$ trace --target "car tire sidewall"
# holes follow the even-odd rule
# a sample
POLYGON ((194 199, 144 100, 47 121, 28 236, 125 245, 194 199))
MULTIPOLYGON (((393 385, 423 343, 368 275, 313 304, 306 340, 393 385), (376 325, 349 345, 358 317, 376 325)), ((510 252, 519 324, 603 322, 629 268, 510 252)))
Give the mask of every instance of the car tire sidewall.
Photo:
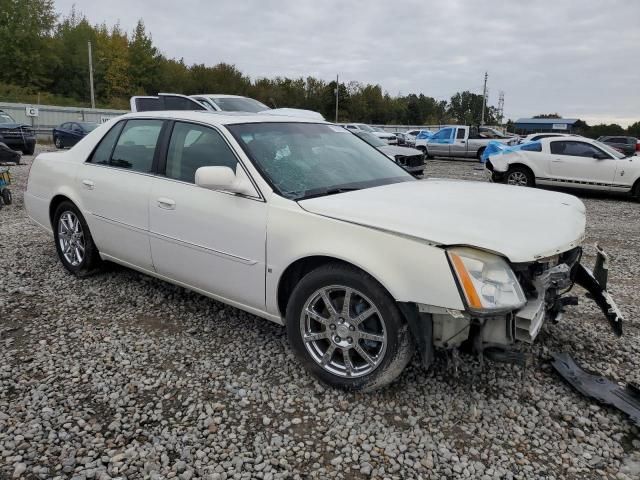
POLYGON ((414 350, 413 342, 407 324, 393 299, 377 281, 367 274, 354 268, 337 264, 318 268, 303 277, 294 290, 288 303, 286 315, 287 333, 292 349, 305 368, 325 384, 347 390, 367 391, 381 387, 395 380, 410 360, 414 350), (384 320, 387 337, 387 345, 384 359, 374 371, 364 376, 350 379, 334 375, 324 369, 312 359, 305 346, 300 331, 300 316, 305 303, 311 295, 319 289, 329 285, 342 285, 356 289, 368 297, 377 307, 384 320))
POLYGON ((54 140, 54 145, 55 143, 56 148, 60 149, 64 148, 63 147, 62 139, 60 137, 56 137, 54 140))
POLYGON ((61 262, 67 271, 79 277, 87 276, 95 272, 99 267, 101 262, 98 251, 94 243, 87 223, 80 211, 72 202, 64 201, 57 207, 53 217, 53 227, 55 247, 61 262), (65 259, 59 242, 58 227, 60 217, 67 211, 74 213, 79 220, 82 228, 85 244, 85 255, 82 262, 76 266, 72 265, 65 259))
POLYGON ((11 205, 13 200, 11 191, 6 188, 2 190, 1 194, 3 203, 6 205, 11 205))

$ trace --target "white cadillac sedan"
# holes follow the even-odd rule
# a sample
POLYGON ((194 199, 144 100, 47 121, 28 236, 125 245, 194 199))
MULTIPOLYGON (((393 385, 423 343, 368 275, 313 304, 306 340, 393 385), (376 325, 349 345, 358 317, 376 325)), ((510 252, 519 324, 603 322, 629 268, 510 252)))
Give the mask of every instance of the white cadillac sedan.
POLYGON ((97 271, 104 261, 115 262, 203 294, 287 327, 290 344, 303 365, 324 382, 347 389, 370 389, 387 384, 400 374, 417 348, 426 367, 432 362, 434 348, 455 349, 468 344, 480 356, 488 348, 508 351, 517 341, 533 342, 546 318, 558 321, 566 304, 574 303, 565 295, 574 282, 585 286, 619 335, 622 319, 606 288, 606 256, 600 251, 594 272, 580 265, 585 225, 585 207, 575 196, 485 183, 434 180, 418 181, 382 153, 340 126, 298 118, 182 111, 127 114, 97 128, 68 152, 39 154, 32 166, 24 199, 30 217, 53 234, 60 261, 68 271, 81 277, 97 271))

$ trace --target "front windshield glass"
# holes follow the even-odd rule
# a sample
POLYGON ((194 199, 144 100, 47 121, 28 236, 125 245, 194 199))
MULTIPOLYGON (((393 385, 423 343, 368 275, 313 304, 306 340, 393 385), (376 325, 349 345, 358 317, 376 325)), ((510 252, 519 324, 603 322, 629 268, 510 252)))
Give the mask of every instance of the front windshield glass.
POLYGON ((15 120, 9 115, 3 112, 1 113, 0 114, 0 124, 6 123, 5 124, 11 123, 15 123, 15 120))
POLYGON ((223 111, 231 111, 255 113, 270 109, 269 107, 254 99, 243 97, 221 97, 219 98, 209 98, 223 111))
POLYGON ((90 132, 94 130, 98 127, 98 124, 97 123, 87 122, 82 122, 78 124, 87 132, 90 132))
POLYGON ((603 150, 618 159, 622 159, 627 157, 624 154, 608 145, 598 141, 594 141, 595 146, 596 145, 603 150))
POLYGON ((252 123, 226 126, 277 193, 287 198, 296 200, 349 190, 367 188, 398 182, 415 180, 412 176, 379 151, 343 128, 336 125, 303 123, 252 123))
POLYGON ((377 136, 367 132, 357 132, 355 134, 371 145, 375 147, 385 146, 389 144, 378 137, 377 136))

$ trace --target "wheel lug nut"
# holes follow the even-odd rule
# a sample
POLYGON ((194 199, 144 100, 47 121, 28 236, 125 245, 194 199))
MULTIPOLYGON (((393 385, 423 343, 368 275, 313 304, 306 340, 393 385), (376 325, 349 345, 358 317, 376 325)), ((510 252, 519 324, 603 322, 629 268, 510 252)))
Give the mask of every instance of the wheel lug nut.
POLYGON ((337 343, 341 342, 342 339, 338 336, 335 336, 334 341, 335 339, 336 344, 337 343))
POLYGON ((348 337, 347 340, 348 343, 353 343, 353 341, 352 337, 348 337))
POLYGON ((356 328, 352 325, 350 325, 349 328, 350 331, 354 331, 355 329, 356 328))

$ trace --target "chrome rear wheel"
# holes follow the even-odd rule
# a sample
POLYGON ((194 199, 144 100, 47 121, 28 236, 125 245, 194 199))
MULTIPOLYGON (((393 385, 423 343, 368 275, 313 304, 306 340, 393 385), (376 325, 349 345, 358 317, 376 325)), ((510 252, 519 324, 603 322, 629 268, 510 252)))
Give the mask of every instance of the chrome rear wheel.
POLYGON ((84 233, 80 221, 74 212, 66 211, 59 217, 58 224, 58 240, 62 254, 66 260, 70 265, 75 267, 80 265, 83 261, 85 257, 85 244, 84 233))

